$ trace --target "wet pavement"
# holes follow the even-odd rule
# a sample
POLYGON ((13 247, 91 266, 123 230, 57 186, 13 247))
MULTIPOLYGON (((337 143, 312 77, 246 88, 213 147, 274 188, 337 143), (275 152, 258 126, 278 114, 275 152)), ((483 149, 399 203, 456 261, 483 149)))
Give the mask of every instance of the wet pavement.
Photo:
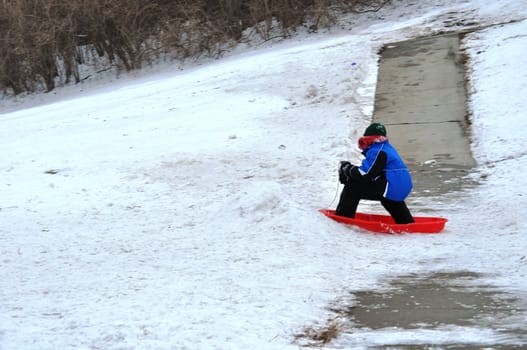
POLYGON ((373 120, 387 125, 389 141, 396 146, 410 169, 414 180, 414 190, 412 196, 438 195, 473 185, 464 178, 476 164, 470 152, 470 130, 467 117, 463 56, 459 50, 459 38, 457 34, 452 34, 423 38, 387 45, 381 53, 373 120))
MULTIPOLYGON (((381 55, 373 120, 386 124, 390 141, 395 145, 411 170, 414 182, 414 190, 408 201, 411 205, 412 197, 437 196, 478 185, 465 177, 477 166, 470 151, 470 127, 467 116, 463 56, 460 52, 458 34, 436 36, 387 45, 381 55)), ((454 329, 488 331, 491 339, 481 344, 481 338, 471 341, 462 335, 457 340, 435 341, 433 336, 420 341, 394 340, 380 346, 376 345, 367 349, 527 349, 527 329, 520 325, 525 325, 525 303, 495 287, 482 282, 484 277, 468 269, 464 271, 438 272, 424 276, 411 274, 397 277, 389 281, 387 290, 380 292, 364 290, 352 293, 353 307, 338 311, 350 319, 353 325, 351 332, 375 331, 379 332, 394 331, 401 333, 431 331, 439 337, 442 332, 454 329)))
POLYGON ((481 329, 489 330, 489 339, 482 343, 464 338, 462 333, 457 341, 452 342, 455 336, 449 335, 449 341, 434 344, 431 338, 428 344, 410 342, 406 345, 403 341, 371 347, 369 349, 525 349, 527 342, 527 330, 519 328, 519 319, 526 313, 521 300, 490 285, 480 282, 484 276, 468 271, 457 271, 455 272, 439 272, 426 275, 409 274, 389 281, 388 288, 380 292, 372 291, 362 291, 354 292, 355 305, 343 311, 351 319, 357 329, 379 330, 384 329, 403 331, 439 330, 438 336, 443 329, 446 333, 457 327, 468 333, 472 330, 477 333, 481 329))

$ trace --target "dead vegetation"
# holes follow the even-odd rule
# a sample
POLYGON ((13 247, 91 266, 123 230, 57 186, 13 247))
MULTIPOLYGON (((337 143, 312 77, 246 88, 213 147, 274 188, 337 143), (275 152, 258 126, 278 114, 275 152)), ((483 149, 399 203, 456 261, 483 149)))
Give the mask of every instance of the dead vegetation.
POLYGON ((294 338, 293 343, 297 344, 303 347, 318 347, 323 346, 329 343, 340 336, 344 329, 343 325, 334 319, 329 319, 326 324, 320 327, 308 326, 303 328, 300 333, 294 334, 294 338))
POLYGON ((43 89, 50 92, 58 84, 82 81, 78 68, 91 62, 103 62, 108 66, 115 66, 125 70, 137 69, 163 55, 168 55, 175 60, 204 55, 219 57, 228 44, 239 42, 247 29, 265 40, 275 35, 287 37, 299 26, 309 24, 309 29, 314 31, 333 22, 337 13, 377 11, 390 0, 180 0, 0 0, 0 91, 7 94, 16 94, 43 89))

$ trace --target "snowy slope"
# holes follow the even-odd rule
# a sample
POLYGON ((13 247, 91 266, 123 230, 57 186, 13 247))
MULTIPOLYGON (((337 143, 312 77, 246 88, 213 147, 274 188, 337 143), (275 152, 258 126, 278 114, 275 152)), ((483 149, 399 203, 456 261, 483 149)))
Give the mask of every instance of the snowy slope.
MULTIPOLYGON (((0 185, 0 240, 2 277, 0 284, 0 349, 296 349, 291 336, 303 326, 328 318, 327 306, 349 290, 380 287, 381 277, 403 273, 465 268, 495 275, 491 282, 523 296, 527 286, 526 231, 520 220, 527 205, 526 180, 518 173, 527 168, 525 125, 527 104, 523 96, 527 73, 517 68, 525 65, 527 14, 520 1, 499 1, 500 5, 483 7, 479 1, 424 1, 406 8, 401 1, 373 15, 373 22, 357 22, 344 18, 340 29, 247 51, 199 66, 125 79, 104 87, 87 89, 75 95, 70 87, 36 101, 7 101, 0 117, 1 180, 0 185), (464 43, 470 56, 471 100, 474 154, 480 166, 474 176, 481 184, 471 191, 415 201, 416 210, 431 208, 450 219, 445 234, 428 236, 378 236, 352 230, 327 220, 315 210, 332 204, 337 189, 336 168, 339 160, 357 157, 354 142, 371 118, 377 70, 377 50, 385 43, 439 31, 455 16, 484 25, 515 20, 522 21, 469 34, 464 43)), ((487 331, 473 334, 476 339, 490 336, 487 331)), ((460 334, 447 332, 441 336, 456 338, 460 334)), ((344 338, 337 347, 347 347, 344 338)))

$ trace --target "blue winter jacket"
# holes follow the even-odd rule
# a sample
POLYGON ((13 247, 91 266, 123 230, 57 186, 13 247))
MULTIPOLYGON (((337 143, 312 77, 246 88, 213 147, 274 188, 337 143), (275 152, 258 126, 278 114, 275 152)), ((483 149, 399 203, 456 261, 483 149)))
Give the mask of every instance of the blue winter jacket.
MULTIPOLYGON (((362 176, 373 175, 368 173, 379 168, 383 170, 385 174, 387 182, 386 188, 383 196, 388 199, 395 201, 402 201, 408 196, 411 191, 413 186, 411 176, 409 171, 394 147, 390 144, 388 140, 372 144, 363 151, 365 157, 358 169, 362 176), (378 164, 385 159, 386 161, 383 168, 379 167, 383 164, 378 164)), ((374 182, 382 173, 372 178, 374 182)))

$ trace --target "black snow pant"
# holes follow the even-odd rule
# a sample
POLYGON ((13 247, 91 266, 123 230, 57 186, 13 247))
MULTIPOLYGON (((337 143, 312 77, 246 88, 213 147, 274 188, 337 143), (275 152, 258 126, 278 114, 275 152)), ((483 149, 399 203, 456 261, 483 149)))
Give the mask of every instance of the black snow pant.
POLYGON ((354 218, 360 200, 363 199, 380 201, 383 206, 392 217, 397 224, 403 224, 415 222, 404 201, 393 201, 383 197, 387 182, 385 178, 381 178, 376 181, 368 183, 364 183, 351 181, 345 185, 340 197, 339 203, 336 209, 336 215, 354 218))

